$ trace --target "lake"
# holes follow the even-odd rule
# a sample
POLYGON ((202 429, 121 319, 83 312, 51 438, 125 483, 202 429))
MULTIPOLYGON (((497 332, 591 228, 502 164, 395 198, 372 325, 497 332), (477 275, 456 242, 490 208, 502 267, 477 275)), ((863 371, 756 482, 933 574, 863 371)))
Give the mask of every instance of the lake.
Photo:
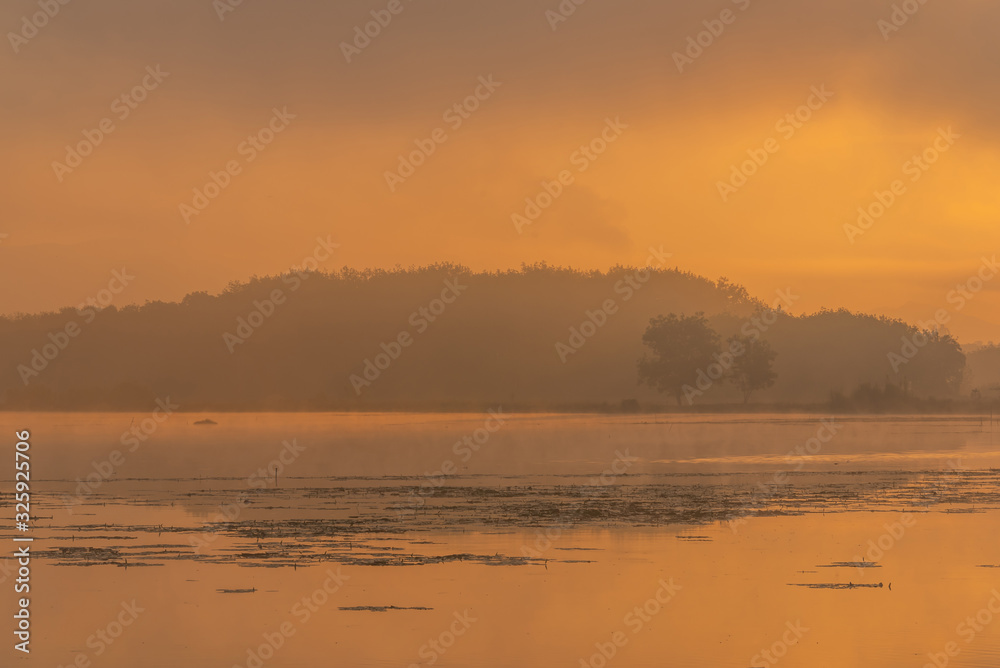
MULTIPOLYGON (((692 415, 509 415, 500 408, 485 414, 160 414, 0 413, 11 453, 15 431, 31 430, 32 509, 31 656, 17 665, 133 667, 137 666, 302 667, 335 666, 561 666, 827 667, 868 664, 886 667, 1000 666, 1000 544, 1000 423, 960 416, 692 415)), ((0 563, 4 611, 13 610, 15 570, 10 557, 0 563)), ((3 507, 13 523, 12 497, 5 493, 3 507)), ((24 535, 6 527, 3 541, 24 535)), ((13 464, 1 477, 9 491, 13 464)))

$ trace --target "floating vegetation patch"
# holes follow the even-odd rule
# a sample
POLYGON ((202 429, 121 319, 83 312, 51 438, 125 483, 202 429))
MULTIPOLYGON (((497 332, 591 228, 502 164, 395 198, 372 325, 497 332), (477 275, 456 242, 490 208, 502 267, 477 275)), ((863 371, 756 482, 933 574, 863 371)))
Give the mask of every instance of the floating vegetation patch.
POLYGON ((434 608, 418 606, 400 606, 390 605, 388 606, 362 606, 342 607, 338 608, 342 611, 354 611, 377 612, 397 611, 406 610, 429 611, 434 608))
POLYGON ((839 590, 844 589, 874 588, 875 589, 884 587, 882 582, 876 584, 832 583, 810 583, 804 584, 794 583, 790 583, 789 586, 795 586, 816 589, 835 589, 839 590))

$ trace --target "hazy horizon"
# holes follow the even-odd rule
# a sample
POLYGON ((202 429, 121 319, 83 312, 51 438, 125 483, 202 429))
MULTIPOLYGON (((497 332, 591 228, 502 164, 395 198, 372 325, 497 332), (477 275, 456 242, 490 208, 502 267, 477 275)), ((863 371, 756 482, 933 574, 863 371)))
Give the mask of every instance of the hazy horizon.
MULTIPOLYGON (((853 313, 865 315, 886 316, 916 326, 924 322, 934 322, 934 314, 943 306, 908 302, 896 308, 882 309, 853 309, 843 306, 818 305, 811 309, 796 308, 805 295, 796 294, 795 304, 785 305, 784 310, 793 315, 802 316, 815 315, 824 311, 844 308, 853 313)), ((939 324, 941 331, 949 333, 965 346, 989 345, 1000 341, 1000 327, 991 322, 950 308, 948 322, 939 324)), ((185 297, 197 294, 221 295, 233 284, 247 284, 253 280, 263 278, 279 278, 307 268, 300 262, 284 271, 266 275, 256 275, 230 279, 225 285, 214 290, 195 289, 175 297, 155 297, 129 298, 124 296, 125 292, 115 295, 108 305, 118 308, 129 306, 141 306, 146 303, 161 301, 169 303, 181 303, 185 297)), ((18 310, 0 313, 0 318, 7 318, 23 315, 38 315, 58 312, 68 308, 73 309, 87 303, 87 299, 79 299, 75 302, 59 304, 33 311, 18 310)), ((352 267, 347 265, 324 267, 322 262, 317 264, 320 273, 347 271, 394 271, 403 267, 352 267)), ((553 269, 579 271, 594 271, 609 275, 615 266, 642 267, 641 263, 623 263, 603 268, 583 268, 570 266, 552 265, 553 269)), ((475 270, 469 267, 464 267, 477 274, 501 273, 520 270, 520 267, 475 270)), ((110 272, 110 276, 132 271, 125 265, 120 269, 110 272)), ((722 276, 715 280, 724 278, 741 287, 741 282, 730 276, 722 276)), ((767 295, 758 295, 750 292, 750 297, 767 301, 767 295)), ((961 298, 961 293, 948 291, 955 300, 961 298)), ((407 269, 424 269, 432 265, 411 266, 407 269)), ((442 262, 446 265, 465 266, 460 263, 442 262)), ((106 282, 97 286, 99 293, 106 286, 106 282)), ((714 280, 710 277, 695 274, 700 278, 714 280)), ((129 293, 136 292, 130 282, 129 293)), ((687 271, 683 266, 676 266, 681 271, 687 271)), ((791 287, 786 285, 785 290, 791 291, 791 287)), ((768 294, 780 291, 780 287, 768 294)), ((93 299, 95 295, 88 295, 88 299, 93 299)), ((959 302, 951 302, 952 307, 959 302)))
POLYGON ((999 2, 979 0, 769 0, 6 0, 0 9, 4 157, 0 177, 0 414, 9 468, 0 471, 0 506, 7 510, 0 567, 11 666, 278 668, 476 666, 837 668, 868 663, 884 668, 1000 666, 1000 574, 994 535, 1000 516, 1000 188, 999 2))
MULTIPOLYGON (((341 244, 330 266, 387 267, 454 261, 476 270, 503 269, 540 261, 588 269, 643 262, 647 245, 662 245, 679 267, 713 279, 724 275, 758 296, 789 287, 802 294, 802 311, 841 307, 913 320, 931 317, 1000 245, 1000 198, 991 179, 997 165, 996 95, 988 85, 998 67, 992 33, 1000 8, 974 1, 920 5, 916 13, 893 19, 894 8, 855 0, 819 10, 799 2, 583 3, 567 16, 552 18, 560 3, 523 0, 507 3, 408 3, 367 41, 355 33, 388 3, 220 3, 184 1, 68 3, 33 33, 23 23, 40 5, 16 0, 0 8, 10 47, 2 52, 9 145, 0 191, 8 207, 0 235, 0 279, 21 289, 0 291, 0 313, 35 312, 77 304, 103 287, 112 271, 126 266, 137 275, 120 303, 179 299, 194 291, 220 292, 230 281, 284 271, 308 254, 317 235, 341 244), (572 179, 529 226, 514 222, 565 169, 572 179), (240 171, 197 214, 182 211, 232 161, 240 171), (433 152, 402 180, 385 176, 439 128, 433 152), (111 130, 71 169, 66 146, 77 146, 107 118, 111 130), (892 203, 858 235, 859 207, 878 213, 878 199, 892 203), (274 141, 256 148, 241 143, 270 124, 274 141), (760 163, 743 182, 731 170, 756 155, 760 163), (605 133, 606 150, 589 156, 579 150, 605 133)), ((988 282, 949 327, 965 341, 1000 340, 998 282, 988 282)))

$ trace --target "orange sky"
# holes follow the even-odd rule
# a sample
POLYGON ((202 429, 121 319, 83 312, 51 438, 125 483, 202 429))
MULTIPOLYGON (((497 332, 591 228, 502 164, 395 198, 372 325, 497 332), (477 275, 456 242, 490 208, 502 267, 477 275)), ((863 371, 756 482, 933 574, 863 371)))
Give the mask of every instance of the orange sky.
POLYGON ((114 303, 180 298, 194 290, 220 291, 230 280, 286 270, 312 253, 319 235, 341 244, 327 268, 459 262, 476 269, 506 268, 540 260, 590 269, 644 261, 649 244, 665 247, 679 267, 713 278, 725 275, 764 298, 787 286, 801 296, 794 312, 839 306, 927 320, 940 307, 955 311, 951 330, 966 341, 1000 339, 1000 279, 989 281, 958 311, 947 295, 1000 249, 996 70, 998 5, 980 0, 927 3, 891 33, 892 2, 849 0, 828 6, 787 0, 718 0, 704 3, 589 0, 559 23, 546 14, 558 1, 401 1, 388 24, 347 62, 342 44, 391 2, 246 1, 219 17, 223 0, 111 0, 63 5, 36 33, 23 20, 41 10, 35 1, 8 0, 0 11, 8 44, 0 49, 4 104, 0 268, 0 314, 73 306, 107 286, 112 271, 124 267, 136 277, 114 303), (844 229, 898 179, 896 202, 851 244, 844 229), (511 218, 565 170, 563 190, 536 220, 518 230, 511 218), (185 218, 180 208, 229 163, 238 172, 202 212, 185 218), (439 129, 433 151, 406 181, 388 187, 385 173, 439 129), (768 160, 724 201, 718 186, 750 152, 768 160), (71 172, 55 165, 105 119, 110 131, 71 172), (281 130, 260 150, 242 142, 269 125, 277 108, 295 116, 272 124, 281 130), (621 120, 603 154, 588 157, 578 149, 601 136, 608 119, 621 120), (959 137, 939 144, 925 170, 911 162, 949 128, 959 137), (701 54, 678 67, 675 55, 706 29, 701 54), (805 122, 777 123, 811 100, 805 122), (445 112, 479 90, 474 110, 445 112), (822 86, 833 95, 821 103, 811 90, 822 86), (145 82, 135 101, 120 98, 145 82))

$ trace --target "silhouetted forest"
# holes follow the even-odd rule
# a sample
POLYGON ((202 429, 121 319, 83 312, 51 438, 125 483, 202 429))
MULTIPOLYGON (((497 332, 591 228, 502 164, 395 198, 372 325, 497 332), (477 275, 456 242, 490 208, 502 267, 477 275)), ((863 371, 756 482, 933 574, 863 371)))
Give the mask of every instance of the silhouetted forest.
POLYGON ((714 382, 681 405, 690 408, 742 403, 752 395, 754 404, 839 405, 865 411, 875 406, 858 388, 894 387, 915 401, 891 403, 895 409, 928 401, 995 402, 1000 384, 1000 350, 989 346, 966 356, 951 337, 918 330, 900 321, 839 310, 795 317, 773 299, 759 300, 725 278, 715 282, 677 269, 643 270, 630 267, 584 272, 539 264, 505 272, 474 273, 460 266, 444 264, 422 268, 290 274, 231 284, 222 294, 190 293, 183 301, 0 318, 0 396, 6 409, 145 409, 166 396, 181 409, 255 410, 476 409, 499 405, 509 409, 648 409, 682 402, 640 383, 636 364, 648 351, 642 338, 654 317, 701 313, 721 345, 759 339, 767 344, 755 348, 767 381, 756 385, 714 382), (919 341, 910 357, 903 339, 919 341), (889 353, 901 354, 893 365, 889 353))

